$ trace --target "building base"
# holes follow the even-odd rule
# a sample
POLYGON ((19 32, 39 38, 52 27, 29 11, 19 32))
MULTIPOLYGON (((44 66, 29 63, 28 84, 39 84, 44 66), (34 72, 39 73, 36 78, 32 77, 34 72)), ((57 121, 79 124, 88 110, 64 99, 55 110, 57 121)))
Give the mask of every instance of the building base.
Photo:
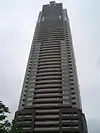
POLYGON ((21 133, 47 133, 45 132, 52 133, 88 133, 87 129, 87 125, 86 122, 85 117, 81 110, 75 108, 67 107, 59 107, 61 108, 49 109, 41 109, 27 108, 16 112, 15 117, 15 123, 16 127, 19 131, 20 132, 21 130, 21 133))

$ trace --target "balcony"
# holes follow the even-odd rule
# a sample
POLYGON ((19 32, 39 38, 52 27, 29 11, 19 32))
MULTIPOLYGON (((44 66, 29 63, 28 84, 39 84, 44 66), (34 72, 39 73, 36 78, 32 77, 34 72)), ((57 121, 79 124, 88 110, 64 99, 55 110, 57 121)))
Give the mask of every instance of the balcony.
POLYGON ((52 92, 50 93, 58 92, 62 92, 62 90, 59 86, 59 88, 55 88, 47 89, 35 89, 34 93, 36 94, 37 93, 42 93, 40 94, 44 93, 48 93, 52 92))
POLYGON ((45 56, 51 56, 52 55, 61 56, 61 54, 62 53, 58 52, 53 53, 55 52, 51 53, 41 53, 39 54, 39 58, 45 56))
POLYGON ((50 76, 61 76, 62 74, 62 72, 47 72, 49 73, 45 72, 43 73, 37 73, 36 77, 40 77, 45 76, 43 77, 50 76))
POLYGON ((41 59, 40 58, 38 62, 40 63, 41 62, 46 62, 51 61, 49 62, 54 61, 56 61, 54 60, 59 61, 61 61, 61 59, 62 58, 58 57, 55 59, 54 55, 53 57, 52 55, 53 58, 41 59))
POLYGON ((39 114, 44 113, 44 114, 47 113, 56 113, 54 112, 59 113, 59 109, 47 109, 45 110, 36 110, 36 113, 41 113, 39 114))
POLYGON ((41 47, 40 49, 41 53, 43 51, 47 51, 51 50, 49 51, 54 50, 61 50, 60 46, 59 45, 57 46, 58 45, 54 46, 52 44, 52 47, 50 47, 50 45, 46 47, 41 47))
POLYGON ((36 127, 38 128, 34 128, 34 131, 41 131, 39 132, 43 131, 41 132, 52 131, 59 131, 59 127, 51 127, 45 128, 47 127, 44 128, 40 127, 42 128, 36 127))
POLYGON ((49 79, 45 80, 36 81, 35 85, 40 85, 53 84, 62 84, 62 83, 61 79, 56 79, 48 80, 49 79))
POLYGON ((53 84, 45 84, 41 85, 40 83, 40 85, 36 85, 35 87, 36 89, 40 89, 45 88, 43 89, 52 88, 57 88, 62 87, 62 84, 60 83, 57 83, 53 84))
POLYGON ((56 96, 54 97, 59 96, 63 95, 60 93, 46 93, 44 94, 36 94, 35 93, 34 98, 37 98, 42 97, 40 98, 45 97, 49 97, 56 96))
POLYGON ((59 121, 50 121, 38 122, 36 120, 35 124, 38 125, 55 125, 59 124, 59 121))
POLYGON ((61 100, 61 98, 44 98, 40 99, 34 99, 34 103, 52 103, 55 102, 53 103, 58 102, 58 104, 61 100))
POLYGON ((60 105, 60 103, 47 103, 43 104, 34 104, 34 107, 37 108, 44 108, 42 109, 47 108, 56 108, 57 106, 57 109, 60 105))
POLYGON ((63 78, 60 76, 46 76, 44 77, 36 77, 36 81, 47 80, 53 80, 51 79, 61 80, 63 78))
POLYGON ((59 55, 48 55, 45 57, 41 56, 40 55, 39 60, 49 59, 56 58, 54 59, 58 58, 62 58, 61 57, 60 53, 59 55))
POLYGON ((45 49, 51 48, 49 49, 56 48, 60 48, 60 43, 53 43, 55 44, 51 44, 43 45, 44 44, 41 45, 40 50, 45 49))
POLYGON ((50 119, 48 118, 52 119, 55 118, 59 118, 59 115, 54 115, 56 114, 52 115, 40 115, 42 116, 38 115, 40 116, 35 116, 36 119, 50 119))
POLYGON ((50 64, 42 65, 38 65, 38 69, 39 69, 52 68, 59 68, 57 67, 61 68, 61 63, 53 63, 55 64, 50 64))
POLYGON ((53 64, 51 65, 55 64, 59 64, 57 65, 61 64, 61 61, 59 60, 53 60, 53 61, 41 62, 39 62, 38 66, 45 65, 43 66, 50 65, 53 64))
POLYGON ((43 66, 50 65, 59 64, 57 65, 61 64, 61 60, 47 60, 49 61, 44 61, 46 62, 42 61, 44 62, 40 61, 38 62, 38 66, 42 66, 43 64, 43 66))
POLYGON ((60 49, 56 50, 54 49, 52 50, 40 51, 40 54, 51 53, 60 53, 62 51, 60 49))

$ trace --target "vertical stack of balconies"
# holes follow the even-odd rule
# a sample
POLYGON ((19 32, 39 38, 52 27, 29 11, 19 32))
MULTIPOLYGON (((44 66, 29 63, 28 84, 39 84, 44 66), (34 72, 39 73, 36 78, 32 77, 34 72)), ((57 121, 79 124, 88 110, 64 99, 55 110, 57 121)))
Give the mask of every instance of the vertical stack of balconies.
POLYGON ((55 20, 57 21, 49 20, 50 21, 43 19, 45 20, 41 22, 40 29, 38 37, 40 42, 42 42, 41 46, 40 47, 39 57, 37 71, 35 86, 34 96, 33 103, 34 101, 34 106, 36 110, 35 117, 35 123, 34 132, 58 132, 59 130, 59 108, 62 102, 62 78, 61 59, 61 43, 60 43, 64 38, 64 30, 62 26, 62 21, 61 19, 55 20))

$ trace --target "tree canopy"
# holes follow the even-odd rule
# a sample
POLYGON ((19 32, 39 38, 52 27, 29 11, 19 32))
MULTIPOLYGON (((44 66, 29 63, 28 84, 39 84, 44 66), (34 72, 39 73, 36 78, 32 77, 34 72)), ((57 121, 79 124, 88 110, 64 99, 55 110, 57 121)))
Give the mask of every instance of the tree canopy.
POLYGON ((0 102, 0 133, 9 133, 9 132, 11 128, 11 123, 9 122, 7 118, 7 114, 10 113, 9 108, 5 106, 2 102, 1 100, 0 102))

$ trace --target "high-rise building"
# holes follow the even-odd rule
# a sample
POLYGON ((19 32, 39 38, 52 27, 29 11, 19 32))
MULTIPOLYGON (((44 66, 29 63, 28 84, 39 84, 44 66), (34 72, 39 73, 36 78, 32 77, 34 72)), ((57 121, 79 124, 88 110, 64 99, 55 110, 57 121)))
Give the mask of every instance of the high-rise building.
POLYGON ((71 33, 69 23, 69 19, 67 14, 67 10, 62 8, 62 3, 56 3, 53 1, 49 3, 51 4, 43 5, 42 11, 39 14, 38 20, 36 26, 31 48, 27 67, 24 81, 21 96, 18 110, 15 115, 15 119, 16 125, 22 129, 24 133, 47 133, 45 132, 52 133, 87 133, 87 126, 84 114, 82 111, 79 88, 76 70, 75 59, 73 49, 71 33))

